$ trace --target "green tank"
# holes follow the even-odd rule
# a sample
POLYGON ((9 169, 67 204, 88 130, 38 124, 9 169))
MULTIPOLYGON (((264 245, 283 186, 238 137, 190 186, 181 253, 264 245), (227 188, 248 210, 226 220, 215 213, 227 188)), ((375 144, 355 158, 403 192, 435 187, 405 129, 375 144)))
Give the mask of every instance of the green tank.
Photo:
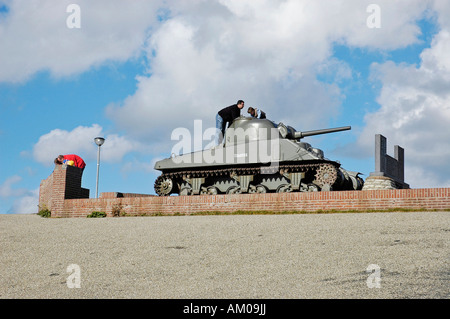
POLYGON ((322 150, 313 147, 309 144, 301 141, 304 137, 350 130, 350 126, 301 132, 281 123, 277 124, 267 119, 259 119, 241 116, 235 120, 225 132, 223 143, 213 148, 181 155, 175 155, 155 163, 155 169, 163 172, 155 181, 154 189, 157 195, 166 196, 173 194, 184 195, 207 195, 244 193, 333 191, 340 190, 361 190, 364 183, 358 172, 348 171, 341 167, 339 162, 326 159, 322 150))

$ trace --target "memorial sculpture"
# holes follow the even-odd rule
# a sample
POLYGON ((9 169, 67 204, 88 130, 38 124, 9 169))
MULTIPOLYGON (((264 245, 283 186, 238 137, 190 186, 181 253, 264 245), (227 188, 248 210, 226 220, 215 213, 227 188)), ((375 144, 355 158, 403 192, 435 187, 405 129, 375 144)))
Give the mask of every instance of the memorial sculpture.
POLYGON ((409 185, 404 182, 404 149, 396 144, 394 147, 394 157, 389 156, 387 153, 387 138, 380 134, 375 134, 375 171, 370 173, 369 178, 367 176, 363 190, 390 189, 408 189, 409 185))

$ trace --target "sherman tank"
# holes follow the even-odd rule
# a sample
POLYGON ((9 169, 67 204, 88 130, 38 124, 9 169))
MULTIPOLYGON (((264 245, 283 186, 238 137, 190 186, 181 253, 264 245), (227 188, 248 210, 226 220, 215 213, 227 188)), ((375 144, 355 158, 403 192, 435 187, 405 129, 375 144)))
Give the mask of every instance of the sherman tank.
POLYGON ((241 116, 234 120, 225 133, 223 143, 210 149, 172 156, 155 163, 155 169, 163 172, 155 181, 155 192, 160 196, 167 196, 172 194, 185 195, 212 195, 223 194, 281 192, 305 192, 347 190, 361 190, 364 183, 358 172, 350 171, 343 169, 339 162, 330 160, 324 157, 324 152, 301 140, 305 137, 350 130, 350 126, 309 131, 298 131, 293 128, 282 123, 277 124, 268 119, 259 119, 241 116))

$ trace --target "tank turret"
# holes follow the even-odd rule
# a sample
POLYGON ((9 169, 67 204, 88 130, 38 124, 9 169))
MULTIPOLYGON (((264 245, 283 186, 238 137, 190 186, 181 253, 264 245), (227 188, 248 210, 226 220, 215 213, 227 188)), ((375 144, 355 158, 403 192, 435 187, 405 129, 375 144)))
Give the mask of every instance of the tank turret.
POLYGON ((341 167, 339 162, 326 159, 322 150, 313 147, 309 144, 300 140, 305 137, 351 130, 350 126, 309 131, 296 131, 292 126, 287 126, 282 123, 277 124, 267 119, 259 119, 248 117, 238 117, 226 131, 223 143, 208 150, 199 151, 175 156, 156 162, 155 169, 163 172, 155 182, 155 190, 158 195, 165 196, 172 194, 184 195, 250 193, 305 191, 360 190, 363 185, 363 181, 358 172, 347 171, 341 167))

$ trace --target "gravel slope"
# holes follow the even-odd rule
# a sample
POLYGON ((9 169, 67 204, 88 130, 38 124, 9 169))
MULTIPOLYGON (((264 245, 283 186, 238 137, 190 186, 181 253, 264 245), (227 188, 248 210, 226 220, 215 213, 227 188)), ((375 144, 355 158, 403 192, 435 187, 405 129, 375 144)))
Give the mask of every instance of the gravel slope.
POLYGON ((416 212, 412 213, 370 213, 279 215, 233 215, 211 216, 143 217, 57 219, 42 218, 36 215, 0 215, 0 298, 228 298, 440 298, 450 298, 449 238, 450 234, 450 212, 416 212), (66 270, 72 263, 79 267, 80 288, 68 288, 77 273, 66 270), (376 283, 373 279, 378 273, 366 269, 373 264, 379 267, 380 288, 368 288, 376 283))

